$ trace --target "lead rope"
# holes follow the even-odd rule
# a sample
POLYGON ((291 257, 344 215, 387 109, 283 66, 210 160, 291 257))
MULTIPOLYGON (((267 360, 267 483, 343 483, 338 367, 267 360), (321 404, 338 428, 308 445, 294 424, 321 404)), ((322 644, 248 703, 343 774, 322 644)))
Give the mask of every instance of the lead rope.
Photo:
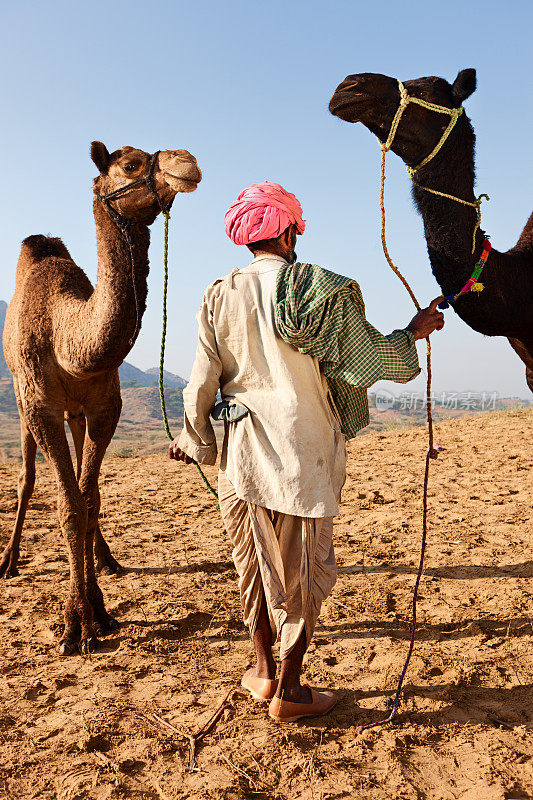
POLYGON ((133 248, 133 242, 128 230, 125 231, 125 236, 129 250, 130 255, 131 273, 131 278, 133 290, 135 306, 136 320, 134 332, 129 343, 132 348, 135 343, 140 330, 141 322, 141 318, 136 280, 134 255, 133 248))
MULTIPOLYGON (((168 279, 168 235, 170 215, 169 211, 163 211, 164 223, 164 254, 163 263, 164 267, 163 300, 162 329, 159 370, 159 390, 162 414, 165 431, 168 438, 172 441, 174 438, 170 430, 166 408, 164 392, 164 363, 166 342, 167 322, 167 301, 168 279)), ((218 504, 218 495, 205 475, 197 461, 192 459, 206 487, 216 499, 218 504)))
MULTIPOLYGON (((417 612, 417 602, 419 586, 423 574, 427 535, 427 507, 430 463, 430 459, 437 459, 438 452, 434 448, 433 418, 431 404, 432 371, 430 338, 426 337, 426 346, 427 381, 426 386, 426 410, 428 429, 428 449, 426 455, 423 491, 422 539, 419 565, 413 594, 411 631, 409 648, 397 687, 391 711, 388 717, 380 721, 359 726, 356 732, 360 733, 365 730, 392 722, 397 712, 404 680, 407 672, 414 647, 416 634, 417 612)), ((380 212, 381 216, 381 238, 384 255, 390 267, 402 282, 410 296, 417 310, 420 311, 421 307, 408 282, 393 262, 389 254, 386 241, 384 192, 385 182, 385 160, 387 149, 382 144, 381 152, 380 212)))
MULTIPOLYGON (((438 452, 434 447, 433 417, 431 403, 432 372, 430 336, 426 340, 426 356, 427 372, 426 395, 426 411, 428 430, 428 447, 426 455, 423 490, 422 538, 419 565, 413 594, 410 642, 408 651, 397 687, 390 714, 385 719, 357 727, 357 732, 360 733, 365 730, 392 722, 398 710, 403 684, 413 652, 416 634, 418 591, 423 572, 427 537, 427 509, 430 463, 430 459, 437 459, 438 452)), ((385 190, 385 166, 386 154, 391 146, 403 111, 407 104, 405 95, 401 90, 401 102, 392 124, 388 139, 381 147, 380 196, 381 239, 384 255, 390 267, 403 284, 415 306, 416 310, 420 311, 421 307, 410 285, 391 259, 386 242, 386 221, 384 196, 385 190)), ((441 147, 437 146, 430 156, 434 156, 441 147)), ((450 125, 445 133, 445 139, 449 135, 450 125)), ((427 163, 429 158, 422 163, 427 163)))
MULTIPOLYGON (((404 285, 418 312, 421 307, 408 282, 393 262, 388 251, 386 240, 386 224, 384 195, 385 187, 385 166, 386 154, 391 148, 402 116, 409 103, 413 103, 431 111, 450 115, 450 121, 437 145, 416 167, 407 167, 408 174, 416 187, 431 193, 476 209, 476 222, 473 233, 472 254, 475 250, 476 234, 481 224, 481 203, 483 197, 490 199, 487 194, 482 194, 472 202, 464 200, 455 196, 422 186, 415 181, 416 172, 431 161, 438 153, 448 138, 463 111, 462 107, 451 109, 409 96, 402 82, 398 81, 400 96, 400 103, 393 119, 387 140, 381 144, 380 201, 381 229, 381 239, 384 255, 390 267, 404 285)), ((426 387, 426 410, 428 430, 428 448, 426 456, 423 491, 422 539, 419 566, 413 594, 410 643, 407 656, 401 673, 390 714, 386 719, 358 727, 358 732, 377 726, 384 725, 392 721, 396 715, 405 678, 414 647, 416 632, 416 618, 418 591, 423 572, 427 537, 427 508, 430 460, 438 458, 438 450, 434 448, 433 419, 431 402, 432 371, 430 338, 426 337, 427 382, 426 387)))

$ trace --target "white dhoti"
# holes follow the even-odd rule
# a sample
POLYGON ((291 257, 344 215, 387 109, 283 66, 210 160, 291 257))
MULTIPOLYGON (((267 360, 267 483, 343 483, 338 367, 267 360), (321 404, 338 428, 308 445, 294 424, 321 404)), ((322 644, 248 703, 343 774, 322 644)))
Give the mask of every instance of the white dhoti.
POLYGON ((304 630, 309 644, 324 599, 329 595, 336 581, 336 564, 332 539, 333 517, 315 518, 300 517, 269 510, 238 498, 233 487, 224 474, 219 472, 219 501, 222 518, 233 545, 233 559, 239 578, 239 587, 244 620, 252 638, 256 630, 262 599, 263 589, 274 641, 280 640, 280 660, 287 658, 304 630))

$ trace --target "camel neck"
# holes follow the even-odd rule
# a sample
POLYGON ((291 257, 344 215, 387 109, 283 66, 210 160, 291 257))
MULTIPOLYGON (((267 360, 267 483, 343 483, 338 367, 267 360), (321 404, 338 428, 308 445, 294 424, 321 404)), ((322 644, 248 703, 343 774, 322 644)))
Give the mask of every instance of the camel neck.
POLYGON ((86 347, 87 369, 118 367, 132 347, 131 339, 134 335, 137 319, 133 279, 135 283, 140 320, 146 308, 147 280, 149 270, 148 251, 150 237, 148 226, 135 222, 131 228, 132 253, 124 235, 99 201, 95 198, 94 209, 97 237, 98 266, 97 285, 88 303, 88 311, 91 317, 91 326, 86 347), (133 270, 131 261, 133 255, 133 270))
POLYGON ((481 248, 484 235, 482 231, 477 232, 475 250, 472 254, 473 234, 477 219, 476 209, 423 190, 416 185, 430 188, 474 203, 474 165, 473 156, 474 136, 468 121, 458 123, 458 132, 463 134, 447 144, 432 161, 415 174, 413 193, 416 204, 423 218, 425 234, 432 270, 445 295, 458 290, 469 278, 481 248))

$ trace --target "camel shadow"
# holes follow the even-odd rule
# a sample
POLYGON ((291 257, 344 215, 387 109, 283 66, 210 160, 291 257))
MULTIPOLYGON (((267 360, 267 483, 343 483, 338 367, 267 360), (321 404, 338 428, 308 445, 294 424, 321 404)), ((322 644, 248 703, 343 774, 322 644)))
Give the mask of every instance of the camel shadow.
MULTIPOLYGON (((393 724, 399 725, 403 723, 437 726, 483 724, 510 730, 524 726, 528 729, 533 729, 533 684, 521 685, 507 689, 498 687, 446 684, 422 686, 410 684, 404 687, 398 713, 393 724), (417 697, 426 700, 432 700, 447 704, 435 710, 419 711, 415 709, 404 709, 405 701, 417 697)), ((343 689, 338 691, 339 703, 326 721, 325 727, 344 728, 377 723, 388 717, 396 690, 361 690, 343 689), (381 708, 367 709, 360 706, 361 700, 383 696, 384 702, 381 708)))
POLYGON ((122 623, 121 628, 127 631, 128 627, 140 628, 146 630, 146 634, 133 637, 133 642, 137 645, 145 642, 157 640, 176 641, 186 638, 207 627, 213 618, 213 615, 203 612, 194 612, 181 619, 177 619, 155 620, 151 621, 145 620, 127 620, 122 623))
MULTIPOLYGON (((128 628, 140 628, 146 630, 146 635, 134 636, 133 641, 138 644, 155 640, 178 641, 202 633, 204 638, 212 642, 225 641, 229 638, 233 641, 247 641, 249 637, 241 619, 217 617, 217 613, 194 611, 182 618, 170 619, 129 619, 121 622, 121 629, 126 632, 128 628), (220 633, 220 626, 224 627, 224 632, 220 633)), ((419 624, 417 631, 417 641, 427 641, 456 640, 483 635, 486 641, 526 636, 533 634, 533 624, 528 617, 522 616, 504 620, 491 618, 467 619, 457 623, 419 624)), ((324 623, 317 625, 314 643, 320 645, 346 640, 358 640, 386 638, 408 642, 410 637, 410 621, 362 621, 328 625, 324 623)))
POLYGON ((197 572, 204 572, 210 574, 214 574, 226 572, 234 569, 234 564, 230 561, 221 561, 217 562, 207 561, 200 562, 168 567, 129 567, 124 570, 130 573, 152 575, 193 574, 197 572))
POLYGON ((155 640, 172 641, 184 640, 198 633, 204 633, 204 638, 212 642, 225 642, 230 637, 232 641, 249 640, 243 622, 230 619, 217 619, 215 614, 198 611, 189 613, 185 618, 148 621, 144 620, 129 620, 122 623, 122 628, 126 629, 130 626, 146 630, 146 634, 134 637, 132 641, 136 644, 140 644, 155 640), (226 634, 215 633, 209 634, 210 628, 222 625, 228 630, 226 634))
MULTIPOLYGON (((533 578, 533 559, 522 563, 499 566, 492 566, 460 565, 428 568, 424 570, 424 575, 428 577, 462 580, 469 580, 483 578, 533 578)), ((393 565, 385 563, 375 566, 363 566, 359 564, 347 565, 338 568, 338 574, 350 575, 357 574, 383 574, 400 575, 404 574, 417 575, 417 568, 409 565, 393 565)))
POLYGON ((98 646, 94 654, 95 655, 108 655, 116 653, 120 649, 121 643, 121 637, 115 637, 113 638, 99 639, 98 646))
MULTIPOLYGON (((421 623, 417 626, 417 641, 434 641, 460 639, 482 635, 487 639, 502 637, 519 637, 533 634, 533 624, 529 618, 524 616, 507 619, 499 619, 487 617, 474 619, 466 619, 456 623, 439 623, 435 624, 421 623)), ((321 624, 316 627, 316 637, 326 636, 330 640, 377 638, 389 638, 408 641, 411 633, 410 621, 383 621, 377 622, 363 621, 331 625, 321 624)))

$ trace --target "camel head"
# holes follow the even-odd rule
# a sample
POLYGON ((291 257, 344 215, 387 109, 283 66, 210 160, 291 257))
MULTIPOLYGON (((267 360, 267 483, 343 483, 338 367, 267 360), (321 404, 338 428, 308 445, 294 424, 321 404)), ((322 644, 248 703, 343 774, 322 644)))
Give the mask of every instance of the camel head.
MULTIPOLYGON (((94 141, 91 145, 91 157, 101 174, 94 180, 93 188, 95 195, 104 196, 135 183, 152 172, 154 188, 165 207, 171 203, 177 193, 193 192, 202 178, 202 174, 193 155, 184 149, 160 151, 152 165, 152 155, 139 149, 128 146, 123 147, 110 154, 102 142, 94 141)), ((160 211, 159 203, 147 183, 139 182, 129 190, 112 199, 112 207, 123 216, 145 224, 151 224, 160 211)))
MULTIPOLYGON (((332 114, 348 122, 361 122, 384 143, 387 139, 392 123, 400 102, 400 93, 397 79, 380 74, 362 73, 347 76, 334 92, 328 108, 332 114)), ((450 121, 448 114, 437 113, 411 103, 404 112, 391 149, 409 166, 416 166, 432 151, 439 141, 450 121)), ((446 108, 458 108, 476 89, 476 73, 473 68, 460 71, 452 85, 440 77, 425 77, 404 82, 408 95, 446 108)), ((458 124, 468 124, 463 113, 458 124)))

